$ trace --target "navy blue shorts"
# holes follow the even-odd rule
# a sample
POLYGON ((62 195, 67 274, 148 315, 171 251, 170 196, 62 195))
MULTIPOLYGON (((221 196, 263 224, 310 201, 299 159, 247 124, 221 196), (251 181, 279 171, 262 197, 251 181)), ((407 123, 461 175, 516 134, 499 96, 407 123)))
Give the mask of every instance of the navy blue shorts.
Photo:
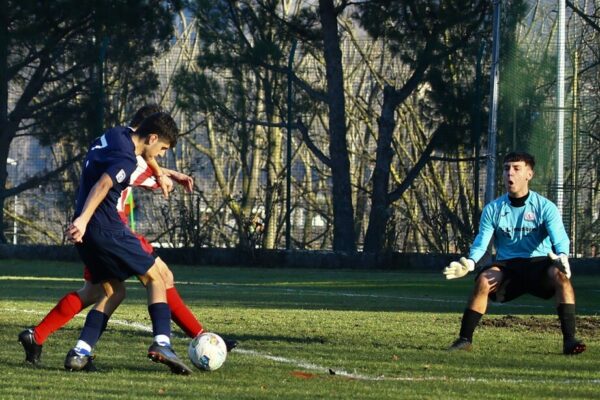
POLYGON ((507 302, 512 300, 525 294, 529 294, 544 299, 548 299, 554 296, 555 292, 555 288, 548 275, 548 270, 552 265, 552 260, 547 257, 533 257, 531 258, 520 258, 498 261, 492 261, 481 266, 475 278, 476 280, 481 273, 494 266, 499 268, 503 272, 503 277, 496 292, 490 293, 489 297, 492 301, 503 302, 507 302))
POLYGON ((83 242, 75 245, 82 260, 91 272, 91 283, 98 283, 113 279, 123 281, 132 276, 145 274, 155 262, 155 257, 144 249, 139 239, 125 226, 119 230, 106 230, 93 225, 89 225, 83 238, 83 242))

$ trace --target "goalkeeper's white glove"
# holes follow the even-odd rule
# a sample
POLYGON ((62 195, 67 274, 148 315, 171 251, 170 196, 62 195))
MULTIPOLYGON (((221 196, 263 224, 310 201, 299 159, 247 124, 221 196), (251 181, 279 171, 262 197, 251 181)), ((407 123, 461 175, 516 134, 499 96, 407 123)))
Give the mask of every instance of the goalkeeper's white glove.
POLYGON ((458 262, 456 261, 451 262, 450 265, 444 268, 443 273, 446 277, 446 279, 451 279, 460 278, 464 276, 469 272, 473 271, 475 267, 475 263, 473 260, 463 257, 461 257, 458 262))
POLYGON ((569 264, 568 257, 565 253, 561 253, 557 255, 552 252, 550 252, 549 254, 548 252, 548 257, 553 261, 553 265, 555 266, 564 273, 567 278, 570 279, 571 275, 570 265, 569 264))

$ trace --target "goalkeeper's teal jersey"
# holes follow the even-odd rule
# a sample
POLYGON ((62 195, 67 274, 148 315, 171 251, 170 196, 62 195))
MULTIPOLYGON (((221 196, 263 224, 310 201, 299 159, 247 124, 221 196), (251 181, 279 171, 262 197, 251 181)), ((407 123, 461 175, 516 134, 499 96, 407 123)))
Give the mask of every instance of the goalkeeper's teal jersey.
POLYGON ((471 247, 469 257, 477 263, 485 253, 493 235, 497 261, 515 258, 528 258, 546 256, 550 252, 569 254, 569 239, 567 235, 558 209, 554 203, 535 192, 530 191, 523 207, 513 207, 507 193, 485 206, 482 213, 478 234, 471 247))

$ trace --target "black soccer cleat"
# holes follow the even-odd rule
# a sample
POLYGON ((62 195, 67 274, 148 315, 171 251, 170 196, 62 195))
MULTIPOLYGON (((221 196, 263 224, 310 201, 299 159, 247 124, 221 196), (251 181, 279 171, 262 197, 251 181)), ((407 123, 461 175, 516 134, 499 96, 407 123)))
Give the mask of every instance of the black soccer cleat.
POLYGON ((74 349, 70 349, 65 359, 64 366, 65 369, 70 372, 79 371, 93 372, 98 371, 92 360, 96 357, 92 355, 79 355, 74 349))
POLYGON ((42 345, 40 345, 35 342, 33 329, 29 328, 21 332, 18 336, 18 340, 23 347, 26 355, 25 360, 26 361, 34 365, 36 365, 40 363, 41 356, 42 352, 42 345))
POLYGON ((581 341, 576 339, 571 339, 573 340, 568 340, 563 342, 563 354, 568 355, 574 355, 579 354, 585 351, 586 347, 585 343, 581 341))
POLYGON ((192 373, 192 370, 181 361, 171 347, 167 345, 160 345, 155 342, 148 348, 148 356, 152 361, 164 364, 168 366, 174 374, 178 374, 187 375, 192 373))
POLYGON ((224 340, 226 347, 228 353, 232 350, 238 346, 238 342, 236 340, 230 339, 224 339, 224 340))
POLYGON ((472 342, 465 338, 461 337, 460 337, 454 341, 452 345, 448 348, 448 351, 467 351, 467 352, 472 350, 472 342))

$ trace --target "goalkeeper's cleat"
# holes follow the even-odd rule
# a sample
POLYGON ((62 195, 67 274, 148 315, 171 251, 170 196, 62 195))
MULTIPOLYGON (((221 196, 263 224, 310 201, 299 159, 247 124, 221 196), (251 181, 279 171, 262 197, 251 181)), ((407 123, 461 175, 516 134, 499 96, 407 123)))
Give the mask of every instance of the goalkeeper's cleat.
POLYGON ((585 351, 586 347, 585 343, 581 341, 576 339, 571 339, 573 340, 567 340, 563 342, 563 354, 568 355, 574 355, 579 354, 585 351))
POLYGON ((72 372, 75 371, 80 371, 93 372, 98 371, 92 361, 96 357, 92 355, 81 355, 76 352, 75 349, 71 349, 68 353, 65 360, 64 364, 64 368, 68 371, 72 372))
POLYGON ((452 345, 448 348, 448 351, 471 351, 472 349, 472 343, 468 339, 461 337, 460 337, 454 341, 452 345))
POLYGON ((192 370, 181 361, 171 347, 167 345, 159 345, 158 343, 154 342, 148 350, 148 356, 152 361, 164 364, 168 366, 174 374, 178 374, 187 375, 192 373, 192 370))
POLYGON ((42 352, 42 345, 40 345, 35 342, 33 329, 29 328, 20 333, 18 336, 18 340, 23 347, 26 355, 25 360, 26 361, 34 365, 36 365, 40 363, 41 356, 42 352))
POLYGON ((224 339, 224 340, 226 347, 228 353, 232 350, 238 346, 238 342, 235 340, 229 339, 224 339))

